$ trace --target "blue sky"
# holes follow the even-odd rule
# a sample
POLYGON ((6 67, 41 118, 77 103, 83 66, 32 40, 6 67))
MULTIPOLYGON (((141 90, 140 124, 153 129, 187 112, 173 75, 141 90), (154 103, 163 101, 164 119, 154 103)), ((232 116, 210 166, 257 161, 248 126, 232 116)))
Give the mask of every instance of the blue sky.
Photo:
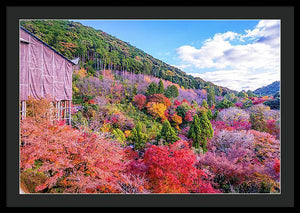
POLYGON ((127 42, 157 58, 171 65, 177 66, 187 73, 235 90, 249 89, 253 90, 259 87, 264 86, 276 80, 280 80, 280 72, 279 68, 280 60, 280 43, 280 22, 275 20, 73 20, 94 28, 99 29, 127 42))

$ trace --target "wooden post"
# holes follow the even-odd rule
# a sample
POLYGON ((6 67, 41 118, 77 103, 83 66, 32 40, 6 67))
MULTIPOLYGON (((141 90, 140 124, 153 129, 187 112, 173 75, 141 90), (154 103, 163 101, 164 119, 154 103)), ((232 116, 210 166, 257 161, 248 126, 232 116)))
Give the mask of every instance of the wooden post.
POLYGON ((57 119, 60 120, 61 114, 61 108, 60 101, 57 102, 58 115, 57 119))
POLYGON ((71 124, 72 117, 71 113, 72 107, 72 101, 70 100, 69 102, 70 106, 69 111, 70 123, 69 123, 71 126, 72 122, 71 124))
POLYGON ((55 119, 59 118, 58 117, 58 102, 55 102, 56 114, 55 119))
POLYGON ((26 118, 26 101, 21 101, 20 111, 21 113, 21 120, 22 120, 26 118))

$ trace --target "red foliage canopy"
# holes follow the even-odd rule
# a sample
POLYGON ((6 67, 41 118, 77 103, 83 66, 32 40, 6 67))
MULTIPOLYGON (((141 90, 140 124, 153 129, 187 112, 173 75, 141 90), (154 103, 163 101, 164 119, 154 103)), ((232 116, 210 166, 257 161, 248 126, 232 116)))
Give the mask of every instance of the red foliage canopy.
POLYGON ((135 104, 139 109, 140 110, 145 106, 146 100, 147 99, 146 96, 145 96, 141 94, 137 94, 134 98, 134 102, 135 104))
POLYGON ((209 182, 205 180, 206 176, 205 172, 201 170, 196 168, 194 165, 196 161, 196 156, 193 152, 189 147, 188 143, 184 141, 178 141, 173 144, 162 146, 154 146, 154 145, 147 149, 143 160, 148 169, 146 174, 151 188, 155 193, 216 193, 217 191, 213 188, 209 182))
POLYGON ((35 165, 36 161, 42 162, 37 171, 43 173, 48 177, 45 182, 37 186, 35 190, 38 192, 42 190, 50 190, 55 186, 62 187, 64 192, 73 193, 94 193, 98 192, 103 193, 137 193, 144 192, 144 187, 143 179, 139 178, 127 172, 127 164, 130 162, 124 149, 116 142, 105 139, 98 135, 79 131, 62 124, 53 124, 48 121, 41 122, 37 124, 35 120, 28 118, 21 121, 21 131, 20 166, 21 172, 30 169, 35 169, 35 165))

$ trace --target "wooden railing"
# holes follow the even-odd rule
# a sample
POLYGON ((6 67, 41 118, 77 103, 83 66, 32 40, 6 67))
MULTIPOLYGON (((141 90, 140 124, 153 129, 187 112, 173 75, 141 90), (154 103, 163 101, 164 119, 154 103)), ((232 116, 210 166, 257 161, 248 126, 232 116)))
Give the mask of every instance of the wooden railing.
MULTIPOLYGON (((61 100, 63 101, 51 102, 51 104, 56 107, 56 112, 55 116, 50 118, 52 122, 54 120, 59 120, 59 121, 63 120, 65 121, 67 125, 71 125, 71 115, 72 101, 70 100, 61 100)), ((26 116, 27 112, 26 101, 21 101, 20 104, 19 108, 20 114, 20 119, 22 120, 27 117, 26 116)), ((50 114, 52 114, 51 111, 50 114)))

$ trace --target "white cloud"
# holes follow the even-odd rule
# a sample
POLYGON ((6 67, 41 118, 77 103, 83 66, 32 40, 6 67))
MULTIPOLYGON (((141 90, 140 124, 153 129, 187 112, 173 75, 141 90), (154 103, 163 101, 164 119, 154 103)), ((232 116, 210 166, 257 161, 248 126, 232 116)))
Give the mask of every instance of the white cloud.
POLYGON ((186 68, 193 66, 188 64, 187 64, 184 64, 180 65, 170 65, 173 66, 182 70, 186 68))
POLYGON ((240 34, 230 31, 222 34, 218 33, 211 38, 204 41, 202 46, 198 49, 189 45, 182 46, 177 49, 178 56, 182 64, 177 67, 192 67, 197 71, 206 73, 198 74, 193 74, 211 82, 237 90, 241 90, 247 88, 255 89, 266 84, 266 82, 272 82, 279 79, 280 75, 280 21, 276 20, 263 20, 258 23, 254 29, 250 30, 245 30, 245 34, 240 34), (205 72, 205 69, 216 69, 211 72, 205 72), (239 42, 239 44, 232 44, 234 40, 239 42))
POLYGON ((186 73, 195 77, 199 77, 206 80, 214 83, 218 85, 233 89, 238 91, 245 90, 254 90, 258 88, 258 87, 265 86, 272 83, 272 82, 277 81, 280 77, 280 73, 278 70, 273 72, 272 71, 266 72, 253 72, 243 69, 237 69, 233 70, 220 70, 211 72, 199 73, 186 73))

